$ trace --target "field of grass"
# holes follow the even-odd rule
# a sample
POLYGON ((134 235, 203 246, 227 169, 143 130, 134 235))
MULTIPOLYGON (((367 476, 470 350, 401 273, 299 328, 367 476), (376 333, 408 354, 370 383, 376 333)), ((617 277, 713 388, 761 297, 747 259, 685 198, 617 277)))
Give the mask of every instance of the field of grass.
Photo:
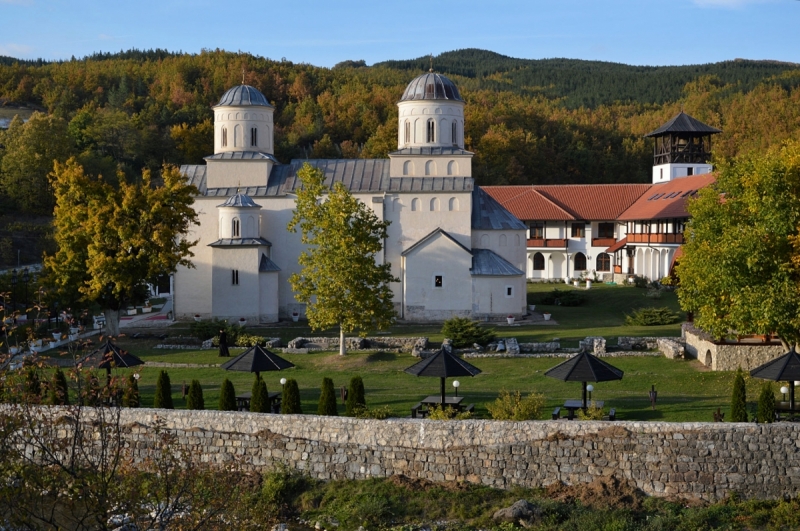
MULTIPOLYGON (((625 420, 709 421, 717 408, 728 411, 733 373, 711 372, 696 361, 643 356, 608 359, 625 372, 624 380, 594 384, 594 398, 617 410, 617 418, 625 420), (656 410, 650 408, 648 392, 653 384, 659 392, 656 410)), ((286 371, 262 374, 270 391, 279 391, 281 377, 294 378, 299 382, 303 409, 307 413, 316 413, 322 377, 332 377, 336 388, 347 385, 352 376, 359 375, 364 379, 368 404, 372 406, 388 406, 395 416, 409 416, 411 406, 425 396, 438 393, 439 379, 415 377, 402 372, 418 360, 407 353, 374 352, 368 353, 351 352, 343 358, 334 352, 317 352, 308 354, 284 354, 297 368, 286 371)), ((679 336, 680 324, 651 327, 624 326, 625 315, 642 306, 666 306, 679 312, 676 293, 665 291, 660 299, 646 299, 644 289, 605 285, 582 291, 586 298, 583 305, 575 307, 540 306, 539 299, 552 289, 576 289, 565 285, 529 284, 529 300, 539 310, 551 312, 558 325, 496 326, 498 337, 515 337, 522 342, 561 339, 562 346, 577 347, 577 341, 591 335, 603 336, 614 345, 618 336, 679 336)), ((469 361, 483 371, 475 378, 462 378, 459 393, 476 406, 476 416, 488 418, 486 406, 495 400, 501 390, 543 393, 546 398, 545 417, 566 399, 580 398, 580 383, 564 383, 544 376, 545 371, 561 362, 564 358, 482 358, 469 361)), ((253 380, 252 374, 225 371, 217 367, 173 368, 164 369, 170 374, 176 407, 185 407, 180 388, 197 378, 202 384, 207 407, 216 409, 222 380, 229 377, 238 393, 250 390, 253 380)), ((186 364, 219 364, 225 361, 217 356, 216 350, 165 350, 153 348, 160 340, 124 337, 119 339, 120 345, 146 361, 186 364)), ((281 337, 284 344, 295 337, 312 335, 311 329, 301 323, 272 327, 247 328, 249 332, 271 337, 281 337)), ((441 325, 400 324, 393 328, 392 335, 427 336, 433 344, 442 341, 441 325)), ((158 374, 163 369, 146 365, 138 369, 143 406, 151 406, 158 374)), ((754 401, 761 381, 748 381, 748 395, 754 401)), ((175 335, 189 332, 171 328, 168 333, 175 335)), ((447 393, 453 393, 452 379, 447 381, 447 393)), ((242 349, 232 349, 232 356, 241 353, 242 349)), ((323 335, 337 335, 334 329, 323 335)))

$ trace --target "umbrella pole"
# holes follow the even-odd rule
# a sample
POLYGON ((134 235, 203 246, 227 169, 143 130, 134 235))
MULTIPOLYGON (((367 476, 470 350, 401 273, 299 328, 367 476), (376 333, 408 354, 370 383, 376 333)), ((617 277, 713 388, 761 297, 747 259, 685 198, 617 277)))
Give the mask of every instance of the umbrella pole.
POLYGON ((582 400, 584 412, 586 411, 587 407, 587 382, 583 381, 582 384, 583 389, 582 400))
POLYGON ((443 410, 445 406, 445 377, 441 377, 441 404, 443 410))
POLYGON ((107 387, 110 387, 111 375, 111 368, 109 367, 106 368, 107 374, 107 387))
POLYGON ((790 407, 791 411, 795 411, 795 394, 794 381, 790 381, 789 383, 790 393, 790 407))

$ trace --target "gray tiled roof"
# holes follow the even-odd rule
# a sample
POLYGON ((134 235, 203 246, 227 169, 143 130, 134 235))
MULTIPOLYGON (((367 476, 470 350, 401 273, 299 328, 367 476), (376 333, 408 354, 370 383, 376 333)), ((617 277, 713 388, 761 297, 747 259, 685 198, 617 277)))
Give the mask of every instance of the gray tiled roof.
POLYGON ((524 275, 525 273, 494 252, 488 249, 473 248, 472 251, 473 256, 471 274, 474 276, 515 276, 524 275))
POLYGON ((707 135, 721 133, 721 130, 715 128, 703 123, 682 111, 662 126, 643 136, 648 137, 659 136, 671 133, 685 133, 697 135, 707 135))
POLYGON ((223 238, 209 244, 207 245, 214 247, 237 247, 260 246, 269 246, 273 245, 269 241, 259 237, 260 238, 223 238))
POLYGON ((461 97, 457 87, 450 79, 443 75, 433 72, 429 72, 419 76, 410 82, 403 94, 400 101, 419 100, 449 100, 464 101, 461 97))
POLYGON ((255 203, 251 197, 245 194, 240 193, 230 197, 222 204, 218 205, 218 207, 228 207, 251 208, 260 208, 260 206, 255 203))
POLYGON ((262 254, 259 266, 259 272, 278 272, 282 270, 270 259, 264 254, 262 254))
POLYGON ((271 154, 262 152, 248 151, 231 151, 229 152, 224 152, 204 157, 205 160, 270 160, 278 165, 279 161, 271 154))
POLYGON ((518 219, 484 191, 477 186, 472 193, 472 203, 471 223, 472 229, 483 230, 525 230, 527 227, 518 219))
POLYGON ((240 85, 230 89, 225 92, 216 106, 258 106, 273 107, 267 100, 265 96, 257 88, 247 85, 240 85))
POLYGON ((474 153, 465 150, 458 147, 438 146, 434 146, 428 147, 425 146, 421 147, 415 147, 405 148, 389 153, 390 156, 395 155, 404 156, 415 155, 419 155, 423 156, 428 155, 474 155, 474 153))
POLYGON ((208 189, 206 183, 206 165, 183 165, 180 171, 189 178, 189 183, 197 187, 202 196, 227 197, 241 192, 253 197, 283 196, 289 193, 294 193, 300 185, 297 173, 305 162, 324 171, 326 186, 330 188, 334 182, 342 182, 351 193, 376 192, 471 192, 474 187, 474 180, 470 177, 389 177, 390 160, 386 159, 318 159, 314 160, 293 160, 290 164, 273 166, 266 186, 250 187, 232 187, 208 189))
POLYGON ((423 245, 427 242, 434 238, 436 235, 440 234, 450 240, 469 254, 473 254, 469 249, 462 244, 457 241, 454 237, 447 232, 440 228, 438 228, 433 231, 419 240, 411 246, 402 252, 401 255, 405 256, 410 253, 415 249, 423 245))

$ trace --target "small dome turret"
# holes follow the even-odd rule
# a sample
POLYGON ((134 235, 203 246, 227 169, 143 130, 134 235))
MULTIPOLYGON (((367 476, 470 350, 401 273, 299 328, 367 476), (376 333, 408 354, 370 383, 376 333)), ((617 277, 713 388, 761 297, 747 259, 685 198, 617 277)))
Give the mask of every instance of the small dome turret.
POLYGON ((230 89, 224 93, 219 102, 213 107, 228 106, 254 106, 273 107, 259 90, 249 85, 240 85, 230 89))
POLYGON ((242 193, 238 193, 230 197, 222 204, 217 206, 218 208, 223 207, 246 208, 262 208, 257 204, 256 204, 250 196, 242 193))
POLYGON ((450 100, 463 101, 455 84, 448 78, 438 73, 431 72, 420 75, 409 83, 400 101, 425 100, 450 100))

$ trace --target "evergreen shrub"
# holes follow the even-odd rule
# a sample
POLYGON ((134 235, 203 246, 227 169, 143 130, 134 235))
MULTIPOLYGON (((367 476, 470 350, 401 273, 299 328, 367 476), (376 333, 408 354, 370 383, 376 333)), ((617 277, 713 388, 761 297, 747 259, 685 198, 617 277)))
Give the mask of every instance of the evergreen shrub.
POLYGON ((58 368, 53 376, 49 391, 48 404, 53 405, 69 405, 69 392, 66 378, 63 371, 59 368, 58 368))
POLYGON ((127 385, 123 395, 123 400, 122 404, 124 407, 137 408, 140 406, 140 395, 137 380, 132 373, 127 377, 127 385))
POLYGON ((223 382, 221 388, 219 402, 219 411, 237 411, 234 386, 230 380, 226 378, 223 382))
POLYGON ((250 412, 265 413, 270 412, 269 405, 268 391, 264 380, 259 374, 255 377, 251 391, 250 412))
POLYGON ((730 422, 748 422, 748 417, 746 407, 746 387, 743 370, 739 367, 734 378, 731 405, 731 411, 730 422))
POLYGON ((200 382, 195 379, 191 381, 187 396, 187 409, 192 410, 204 410, 204 401, 202 388, 200 382))
POLYGON ((338 416, 337 406, 333 382, 331 378, 325 377, 323 379, 317 414, 325 416, 338 416))
POLYGON ((172 397, 171 384, 169 376, 166 371, 162 370, 159 374, 156 384, 156 387, 154 399, 154 408, 170 409, 174 409, 172 397))
POLYGON ((356 416, 355 411, 359 408, 366 408, 364 384, 362 378, 359 376, 353 376, 350 381, 348 389, 346 404, 346 416, 356 416))
POLYGON ((581 292, 573 290, 566 290, 554 289, 550 292, 542 296, 540 303, 544 305, 552 305, 570 307, 579 306, 585 301, 585 297, 581 292))
POLYGON ((298 385, 295 379, 289 378, 284 386, 282 397, 281 412, 284 414, 302 414, 299 389, 298 385))
POLYGON ((772 423, 775 419, 775 412, 776 402, 772 382, 766 381, 762 386, 758 401, 757 417, 758 423, 772 423))
POLYGON ((479 323, 468 318, 459 317, 455 317, 445 321, 441 331, 444 336, 452 340, 453 346, 457 348, 470 347, 475 343, 479 344, 484 346, 492 341, 495 337, 494 329, 482 327, 479 323))
POLYGON ((629 326, 654 326, 672 324, 679 320, 679 315, 666 307, 647 307, 637 309, 633 311, 632 315, 626 315, 625 324, 629 326))

